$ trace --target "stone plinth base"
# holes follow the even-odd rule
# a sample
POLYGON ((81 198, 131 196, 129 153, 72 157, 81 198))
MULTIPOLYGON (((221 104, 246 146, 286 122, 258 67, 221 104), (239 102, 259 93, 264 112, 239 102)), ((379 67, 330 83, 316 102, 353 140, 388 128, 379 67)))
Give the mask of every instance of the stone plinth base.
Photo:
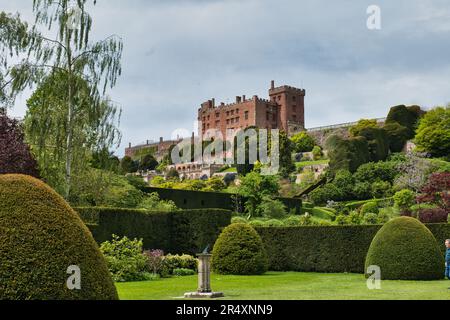
POLYGON ((213 299, 220 298, 224 297, 224 294, 220 292, 203 293, 197 292, 194 292, 190 293, 186 293, 184 296, 184 298, 189 299, 213 299))

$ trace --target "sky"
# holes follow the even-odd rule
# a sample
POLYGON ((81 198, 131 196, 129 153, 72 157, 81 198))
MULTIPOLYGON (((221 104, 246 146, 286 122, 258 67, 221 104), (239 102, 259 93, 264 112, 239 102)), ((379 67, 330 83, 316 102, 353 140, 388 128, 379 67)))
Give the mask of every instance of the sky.
MULTIPOLYGON (((278 85, 289 85, 306 89, 306 128, 356 121, 362 118, 385 117, 391 106, 416 104, 427 108, 450 103, 450 2, 446 0, 334 0, 126 0, 98 0, 97 5, 88 7, 94 22, 91 41, 101 40, 113 34, 119 35, 124 43, 122 66, 123 72, 116 86, 107 94, 122 107, 121 127, 122 142, 116 153, 121 156, 130 142, 134 145, 150 140, 171 139, 178 133, 193 131, 198 109, 201 103, 212 98, 227 103, 242 95, 267 97, 271 79, 278 85), (368 15, 367 8, 376 4, 381 10, 381 30, 370 30, 367 26, 368 15)), ((20 13, 24 20, 33 21, 32 0, 0 0, 0 10, 20 13)), ((26 112, 26 100, 32 92, 26 90, 17 100, 11 113, 19 118, 26 112)))

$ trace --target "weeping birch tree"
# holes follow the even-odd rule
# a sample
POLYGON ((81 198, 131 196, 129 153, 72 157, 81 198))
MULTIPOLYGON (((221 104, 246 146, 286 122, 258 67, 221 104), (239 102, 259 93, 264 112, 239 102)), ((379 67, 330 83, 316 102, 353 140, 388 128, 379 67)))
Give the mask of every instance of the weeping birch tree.
POLYGON ((56 96, 55 91, 61 90, 65 108, 53 108, 53 110, 64 110, 62 118, 45 111, 45 102, 41 108, 30 109, 27 115, 27 133, 31 138, 33 151, 39 154, 47 152, 64 158, 64 193, 66 200, 70 198, 75 150, 80 144, 75 142, 79 138, 77 130, 92 130, 84 135, 94 141, 88 140, 81 144, 85 146, 90 142, 101 149, 106 148, 114 142, 118 136, 116 128, 112 123, 117 117, 115 104, 105 102, 106 90, 114 86, 121 73, 121 60, 123 44, 118 36, 112 35, 100 42, 90 42, 90 36, 93 20, 86 10, 89 4, 95 5, 97 0, 33 0, 33 11, 35 15, 35 24, 22 37, 28 49, 27 60, 16 67, 22 71, 18 83, 23 85, 35 77, 45 80, 41 84, 41 98, 47 103, 46 97, 56 96), (56 75, 61 81, 57 86, 45 85, 45 81, 56 75), (46 144, 55 140, 53 134, 63 128, 63 135, 59 137, 57 142, 50 146, 46 144), (86 118, 83 114, 99 115, 98 119, 86 118), (89 121, 91 125, 82 122, 89 121), (49 130, 52 125, 54 130, 49 130))

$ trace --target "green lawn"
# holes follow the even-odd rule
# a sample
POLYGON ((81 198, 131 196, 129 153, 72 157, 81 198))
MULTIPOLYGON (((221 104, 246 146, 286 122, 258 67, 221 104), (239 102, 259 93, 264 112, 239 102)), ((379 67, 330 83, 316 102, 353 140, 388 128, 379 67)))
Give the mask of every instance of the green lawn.
POLYGON ((302 169, 308 166, 317 165, 321 165, 328 164, 330 161, 326 159, 325 160, 307 161, 298 162, 295 164, 297 168, 298 169, 302 169))
MULTIPOLYGON (((450 300, 450 281, 433 281, 429 282, 407 281, 382 281, 382 290, 368 290, 364 276, 356 274, 328 274, 306 273, 279 273, 271 272, 261 276, 226 276, 212 275, 212 285, 214 290, 224 292, 227 299, 232 300, 358 300, 374 300, 378 299, 389 300, 399 299, 404 300, 450 300)), ((129 283, 118 283, 117 287, 120 298, 124 300, 161 300, 180 299, 185 292, 195 291, 197 286, 197 276, 181 277, 147 282, 129 283)))

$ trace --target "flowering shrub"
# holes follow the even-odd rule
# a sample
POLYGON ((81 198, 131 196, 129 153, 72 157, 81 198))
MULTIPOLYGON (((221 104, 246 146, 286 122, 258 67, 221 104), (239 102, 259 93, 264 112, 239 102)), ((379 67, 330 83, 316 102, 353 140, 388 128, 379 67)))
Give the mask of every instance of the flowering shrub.
POLYGON ((418 203, 425 203, 434 204, 448 212, 450 209, 450 172, 443 172, 441 173, 435 173, 431 175, 426 185, 421 189, 421 195, 417 199, 418 203))
POLYGON ((162 250, 148 250, 150 251, 145 251, 144 254, 147 259, 147 264, 150 271, 154 274, 160 274, 163 267, 164 253, 162 250))
POLYGON ((106 260, 109 269, 114 281, 118 282, 139 281, 147 280, 147 263, 146 258, 142 253, 143 241, 138 239, 131 240, 126 237, 121 239, 117 236, 113 234, 112 242, 108 241, 101 244, 100 249, 106 260))

